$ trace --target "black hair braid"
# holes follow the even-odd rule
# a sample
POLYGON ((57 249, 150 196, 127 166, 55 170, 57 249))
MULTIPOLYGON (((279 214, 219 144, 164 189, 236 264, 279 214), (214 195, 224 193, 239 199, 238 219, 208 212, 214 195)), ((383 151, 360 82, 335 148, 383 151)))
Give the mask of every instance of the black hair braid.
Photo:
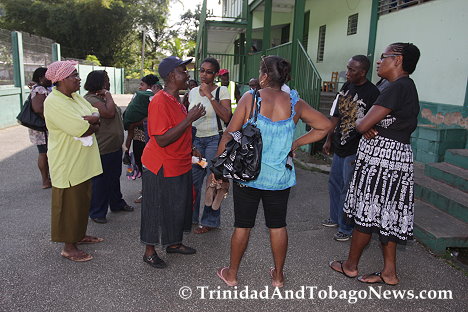
POLYGON ((262 58, 260 67, 262 72, 267 73, 269 80, 271 84, 277 86, 281 86, 285 83, 290 80, 290 76, 291 66, 289 62, 285 59, 281 57, 277 56, 269 56, 262 58))
POLYGON ((416 66, 420 57, 420 51, 414 44, 410 43, 404 43, 398 42, 390 45, 391 50, 396 53, 402 54, 403 60, 402 66, 403 70, 409 74, 412 74, 416 68, 416 66))

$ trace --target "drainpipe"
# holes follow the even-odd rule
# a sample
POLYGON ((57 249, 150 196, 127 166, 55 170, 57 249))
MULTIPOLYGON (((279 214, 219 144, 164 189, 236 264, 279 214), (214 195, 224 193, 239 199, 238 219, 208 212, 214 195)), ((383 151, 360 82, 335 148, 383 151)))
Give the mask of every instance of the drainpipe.
POLYGON ((262 48, 263 52, 270 48, 271 44, 271 27, 272 7, 272 0, 266 0, 264 1, 265 5, 264 18, 263 31, 262 48))
POLYGON ((375 53, 376 38, 377 34, 378 18, 378 14, 379 0, 372 0, 371 16, 370 21, 369 37, 368 42, 368 46, 367 55, 370 61, 370 66, 369 70, 367 74, 367 79, 371 81, 372 79, 374 63, 375 53))
POLYGON ((297 62, 299 49, 298 42, 302 42, 304 29, 304 20, 305 4, 305 0, 295 0, 294 12, 293 29, 292 37, 291 41, 292 41, 291 59, 292 69, 292 86, 295 87, 295 81, 297 70, 297 62))

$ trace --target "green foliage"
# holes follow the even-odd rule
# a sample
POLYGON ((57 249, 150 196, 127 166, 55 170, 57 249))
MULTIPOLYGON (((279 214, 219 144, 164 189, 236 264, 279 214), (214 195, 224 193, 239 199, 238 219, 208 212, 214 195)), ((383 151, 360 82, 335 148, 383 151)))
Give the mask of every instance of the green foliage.
POLYGON ((62 53, 63 57, 84 59, 88 55, 95 55, 106 66, 115 66, 124 65, 124 67, 138 64, 139 56, 141 52, 141 37, 137 35, 143 29, 151 33, 155 41, 152 46, 158 46, 158 39, 163 33, 168 13, 169 0, 33 0, 2 0, 4 14, 0 19, 0 27, 12 30, 22 31, 50 38, 61 44, 62 53))
POLYGON ((169 40, 162 44, 162 48, 168 51, 170 55, 172 55, 176 56, 180 58, 183 58, 188 55, 190 51, 192 51, 195 47, 196 43, 197 42, 188 40, 189 41, 187 41, 176 37, 169 40))
POLYGON ((94 55, 87 55, 85 60, 85 64, 89 65, 100 66, 102 65, 98 58, 94 55))
MULTIPOLYGON (((125 79, 141 79, 142 77, 140 70, 135 69, 133 70, 129 70, 128 72, 126 71, 125 79)), ((156 71, 151 71, 147 69, 144 69, 144 72, 143 76, 145 76, 151 74, 158 75, 156 71)))

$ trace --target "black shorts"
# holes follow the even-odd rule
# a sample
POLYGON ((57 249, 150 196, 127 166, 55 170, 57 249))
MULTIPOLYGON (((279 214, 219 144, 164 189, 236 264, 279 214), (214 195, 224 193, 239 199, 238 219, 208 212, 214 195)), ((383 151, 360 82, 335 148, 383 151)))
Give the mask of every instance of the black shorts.
POLYGON ((287 205, 290 191, 290 187, 284 190, 277 190, 273 191, 267 190, 262 190, 244 186, 234 181, 233 185, 234 211, 235 219, 234 227, 241 228, 254 228, 258 208, 260 200, 262 200, 266 225, 269 228, 281 228, 286 226, 287 205))
POLYGON ((47 153, 47 144, 43 144, 41 145, 37 145, 38 152, 41 154, 47 153))

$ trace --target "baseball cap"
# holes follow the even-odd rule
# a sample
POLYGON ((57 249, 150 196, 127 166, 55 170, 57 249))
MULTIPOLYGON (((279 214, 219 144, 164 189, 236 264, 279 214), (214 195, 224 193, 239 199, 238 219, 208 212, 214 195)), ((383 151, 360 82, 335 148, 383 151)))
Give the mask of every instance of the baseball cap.
POLYGON ((164 79, 168 76, 168 74, 174 70, 175 68, 179 66, 188 64, 192 62, 192 58, 191 58, 187 60, 182 60, 179 58, 175 56, 171 56, 162 60, 160 64, 159 65, 158 71, 160 76, 164 79))
POLYGON ((218 74, 220 76, 224 75, 229 73, 229 70, 227 69, 221 69, 218 74))

